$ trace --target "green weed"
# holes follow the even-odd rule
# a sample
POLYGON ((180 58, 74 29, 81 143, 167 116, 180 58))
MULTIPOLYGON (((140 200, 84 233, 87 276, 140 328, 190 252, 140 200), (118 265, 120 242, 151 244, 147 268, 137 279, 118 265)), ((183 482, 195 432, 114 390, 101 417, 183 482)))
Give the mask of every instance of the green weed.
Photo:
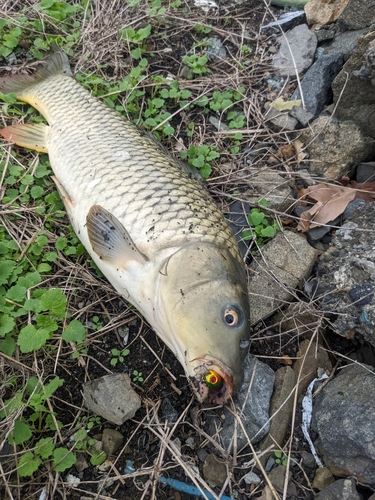
POLYGON ((130 354, 130 350, 125 348, 126 349, 121 350, 114 348, 115 349, 111 349, 112 358, 109 363, 113 366, 115 366, 119 363, 124 363, 125 357, 129 355, 130 354))
POLYGON ((136 370, 134 370, 133 373, 133 381, 136 382, 142 383, 144 380, 143 375, 142 377, 142 372, 140 372, 136 370))
POLYGON ((187 159, 188 163, 197 168, 201 174, 202 178, 207 179, 212 172, 212 168, 210 162, 215 159, 219 158, 220 154, 215 146, 211 146, 205 145, 197 146, 191 145, 187 151, 181 151, 180 155, 182 159, 187 159))
MULTIPOLYGON (((262 247, 265 243, 265 241, 275 236, 277 231, 281 230, 280 226, 276 220, 269 221, 267 218, 265 213, 259 208, 252 208, 250 212, 247 217, 251 229, 247 229, 243 231, 241 236, 244 241, 256 241, 258 247, 262 247)), ((262 206, 266 207, 267 203, 266 200, 260 200, 259 203, 262 206)))

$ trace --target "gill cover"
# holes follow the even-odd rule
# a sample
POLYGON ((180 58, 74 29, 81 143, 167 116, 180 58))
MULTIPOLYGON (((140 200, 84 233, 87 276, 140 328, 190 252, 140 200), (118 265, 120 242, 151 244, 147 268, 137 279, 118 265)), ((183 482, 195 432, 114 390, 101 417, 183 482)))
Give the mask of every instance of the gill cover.
MULTIPOLYGON (((249 309, 245 271, 242 263, 236 260, 224 249, 208 243, 192 243, 183 247, 170 257, 160 275, 160 298, 166 318, 173 336, 172 342, 175 353, 191 377, 199 378, 200 367, 206 366, 220 376, 224 375, 230 386, 230 394, 236 392, 241 385, 243 376, 242 362, 247 352, 245 346, 249 337, 249 309), (225 374, 219 372, 224 370, 225 374)), ((207 373, 207 369, 203 369, 201 373, 207 373)))

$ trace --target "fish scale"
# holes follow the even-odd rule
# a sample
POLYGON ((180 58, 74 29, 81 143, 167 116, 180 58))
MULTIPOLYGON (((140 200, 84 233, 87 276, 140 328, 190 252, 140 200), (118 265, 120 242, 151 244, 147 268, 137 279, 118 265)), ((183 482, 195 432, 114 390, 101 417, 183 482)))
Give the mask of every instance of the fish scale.
POLYGON ((246 274, 238 244, 226 220, 207 191, 185 166, 164 151, 157 142, 115 111, 106 107, 73 79, 67 58, 62 49, 54 48, 47 59, 45 67, 38 70, 34 75, 0 79, 0 92, 14 91, 18 99, 28 102, 41 112, 49 124, 15 125, 0 130, 0 134, 7 140, 38 151, 48 152, 56 183, 74 230, 98 266, 119 293, 137 307, 156 332, 178 357, 200 400, 207 397, 216 404, 222 404, 239 389, 243 375, 242 363, 249 341, 249 307, 246 274))

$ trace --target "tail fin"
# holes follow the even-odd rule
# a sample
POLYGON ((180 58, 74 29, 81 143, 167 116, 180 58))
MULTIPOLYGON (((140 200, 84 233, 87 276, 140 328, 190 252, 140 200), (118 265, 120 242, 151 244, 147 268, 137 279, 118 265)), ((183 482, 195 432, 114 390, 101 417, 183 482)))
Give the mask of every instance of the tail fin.
POLYGON ((50 50, 44 63, 44 65, 31 75, 17 75, 9 77, 0 78, 0 92, 5 93, 15 92, 17 97, 21 97, 23 91, 29 87, 42 81, 52 76, 63 75, 72 76, 72 74, 67 56, 63 50, 57 46, 53 45, 50 50))

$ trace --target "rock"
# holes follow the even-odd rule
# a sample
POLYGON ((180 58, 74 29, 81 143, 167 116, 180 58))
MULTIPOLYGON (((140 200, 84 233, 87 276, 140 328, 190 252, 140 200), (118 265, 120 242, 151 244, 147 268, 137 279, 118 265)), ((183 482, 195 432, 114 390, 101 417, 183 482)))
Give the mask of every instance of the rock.
POLYGON ((209 122, 219 131, 224 131, 229 130, 229 127, 223 122, 214 116, 210 114, 209 118, 209 122))
POLYGON ((258 484, 261 482, 261 478, 258 475, 253 472, 248 472, 243 478, 244 482, 247 484, 258 484))
POLYGON ((310 0, 305 6, 304 8, 306 15, 308 25, 325 25, 336 21, 350 0, 331 0, 328 2, 325 0, 310 0))
POLYGON ((173 406, 169 398, 166 397, 162 400, 160 409, 163 416, 168 422, 176 422, 179 416, 179 414, 175 408, 173 406))
POLYGON ((262 250, 262 256, 254 258, 250 266, 249 290, 250 304, 250 320, 252 325, 266 318, 279 308, 284 306, 292 298, 295 289, 304 278, 308 277, 318 254, 316 250, 310 246, 302 235, 286 231, 277 233, 277 234, 262 250))
POLYGON ((335 481, 335 480, 331 472, 328 468, 324 467, 322 468, 317 468, 314 479, 312 485, 313 488, 319 490, 319 491, 324 490, 328 486, 335 481))
POLYGON ((327 352, 314 342, 310 342, 309 340, 304 340, 300 345, 299 351, 296 355, 297 359, 294 364, 293 368, 296 378, 298 381, 298 395, 302 394, 313 379, 317 377, 318 373, 317 372, 320 367, 326 372, 330 372, 332 369, 332 365, 329 359, 327 352))
POLYGON ((203 475, 208 484, 212 487, 222 487, 226 480, 228 475, 227 468, 224 461, 219 459, 216 455, 212 454, 208 454, 203 465, 203 475))
POLYGON ((336 180, 347 174, 353 166, 357 165, 361 161, 366 160, 371 154, 375 153, 375 143, 373 139, 364 136, 360 129, 354 122, 348 121, 340 121, 334 118, 320 115, 302 134, 300 138, 303 143, 307 145, 307 150, 310 157, 310 165, 309 170, 312 175, 316 175, 331 180, 336 180))
POLYGON ((277 130, 290 131, 295 130, 296 126, 298 125, 298 121, 294 118, 287 112, 279 111, 269 106, 266 111, 265 118, 266 123, 270 122, 277 130))
POLYGON ((316 27, 318 28, 313 30, 317 37, 318 45, 321 45, 322 42, 333 40, 335 37, 336 33, 334 29, 329 29, 328 27, 324 26, 318 26, 316 27))
POLYGON ((337 52, 341 53, 344 61, 347 61, 356 47, 360 38, 369 30, 363 29, 362 30, 350 31, 344 32, 339 34, 333 38, 333 40, 322 44, 321 46, 324 50, 324 54, 330 54, 333 52, 337 52))
POLYGON ((374 373, 370 367, 365 367, 357 364, 353 364, 343 368, 335 378, 329 382, 318 394, 315 399, 312 424, 312 428, 318 433, 319 438, 314 442, 326 465, 334 475, 339 477, 352 476, 356 477, 359 482, 374 488, 375 484, 375 433, 374 416, 375 412, 374 385, 374 373))
POLYGON ((77 453, 77 459, 74 465, 74 466, 78 473, 80 473, 84 470, 88 468, 90 466, 86 459, 86 458, 83 454, 79 453, 78 455, 77 453))
MULTIPOLYGON (((261 451, 265 450, 272 445, 282 448, 293 410, 293 401, 294 403, 293 393, 295 385, 295 376, 291 367, 286 366, 278 369, 275 374, 274 390, 270 402, 270 420, 271 420, 269 432, 265 438, 260 442, 259 447, 261 451)), ((271 453, 271 451, 260 458, 261 463, 264 465, 271 453)))
POLYGON ((238 415, 241 419, 247 435, 243 432, 241 425, 236 422, 232 413, 226 408, 216 411, 211 415, 207 415, 206 422, 209 428, 210 435, 217 434, 217 429, 221 429, 218 435, 224 448, 228 449, 232 442, 234 434, 235 424, 237 427, 237 448, 240 449, 248 443, 248 438, 255 444, 261 440, 269 430, 269 405, 273 389, 274 377, 274 373, 270 367, 259 361, 253 356, 249 354, 245 359, 244 364, 245 374, 243 383, 240 390, 233 399, 238 415), (219 416, 223 414, 224 420, 219 416))
POLYGON ((363 500, 363 497, 357 493, 356 489, 355 480, 352 478, 348 479, 343 479, 335 481, 315 496, 315 500, 363 500))
POLYGON ((124 439, 123 435, 118 431, 114 429, 105 428, 102 435, 103 449, 107 455, 114 455, 121 446, 122 446, 124 439))
POLYGON ((335 236, 328 250, 320 256, 317 267, 317 281, 313 292, 315 300, 320 297, 320 305, 327 313, 338 315, 330 320, 331 327, 340 335, 350 339, 356 336, 364 339, 375 347, 375 297, 373 292, 375 284, 375 274, 373 234, 375 230, 375 206, 368 203, 365 207, 359 208, 350 216, 342 227, 336 231, 335 236))
POLYGON ((94 413, 117 425, 121 425, 127 420, 132 418, 141 405, 141 401, 139 397, 132 388, 129 376, 124 373, 118 373, 105 376, 98 379, 87 382, 83 386, 84 401, 87 408, 94 413))
MULTIPOLYGON (((273 486, 277 491, 282 492, 284 488, 284 484, 287 470, 285 466, 276 466, 269 472, 268 477, 273 486)), ((288 481, 287 496, 288 500, 292 500, 297 497, 297 491, 295 485, 292 483, 290 483, 291 476, 291 472, 289 470, 288 477, 288 481)))
POLYGON ((314 456, 310 453, 306 451, 302 451, 301 456, 302 460, 302 464, 305 470, 306 469, 312 470, 316 468, 316 462, 314 456))
MULTIPOLYGON (((349 120, 355 123, 360 129, 363 135, 373 138, 375 137, 375 130, 372 117, 375 112, 374 70, 367 60, 366 55, 367 51, 372 50, 372 43, 375 42, 375 32, 372 32, 361 38, 351 56, 344 65, 342 69, 335 79, 332 84, 333 96, 333 102, 336 107, 336 115, 338 119, 343 121, 349 120)), ((357 164, 367 158, 363 157, 354 163, 357 164)))
POLYGON ((337 20, 337 26, 340 31, 344 31, 357 30, 368 27, 373 23, 375 16, 375 3, 371 0, 349 0, 340 14, 337 20))
MULTIPOLYGON (((288 113, 295 118, 304 126, 317 117, 323 109, 330 97, 331 84, 343 66, 343 60, 342 55, 338 52, 327 55, 323 55, 318 58, 312 66, 308 69, 301 82, 301 88, 304 99, 305 109, 301 106, 295 107, 288 113)), ((301 93, 298 87, 289 100, 301 99, 301 93)))
POLYGON ((277 173, 271 170, 264 170, 266 171, 261 171, 249 179, 249 184, 251 188, 242 194, 243 198, 251 205, 258 205, 259 199, 265 199, 267 202, 267 208, 283 212, 287 211, 295 202, 289 182, 289 181, 277 173))
POLYGON ((308 29, 307 24, 301 24, 279 38, 280 46, 279 51, 275 55, 273 61, 273 66, 276 71, 283 76, 295 76, 296 72, 299 74, 307 70, 312 64, 317 44, 316 35, 308 29))
POLYGON ((362 162, 357 166, 356 177, 356 181, 360 183, 363 182, 374 182, 375 180, 375 162, 373 161, 371 162, 365 162, 367 163, 362 162))
POLYGON ((280 31, 286 32, 292 29, 300 24, 305 23, 306 19, 305 11, 301 10, 291 12, 286 12, 280 15, 280 17, 275 21, 269 23, 261 27, 261 33, 269 35, 273 34, 280 33, 280 31))
POLYGON ((263 489, 261 497, 259 497, 259 500, 274 500, 274 496, 272 491, 270 487, 267 484, 263 489))

